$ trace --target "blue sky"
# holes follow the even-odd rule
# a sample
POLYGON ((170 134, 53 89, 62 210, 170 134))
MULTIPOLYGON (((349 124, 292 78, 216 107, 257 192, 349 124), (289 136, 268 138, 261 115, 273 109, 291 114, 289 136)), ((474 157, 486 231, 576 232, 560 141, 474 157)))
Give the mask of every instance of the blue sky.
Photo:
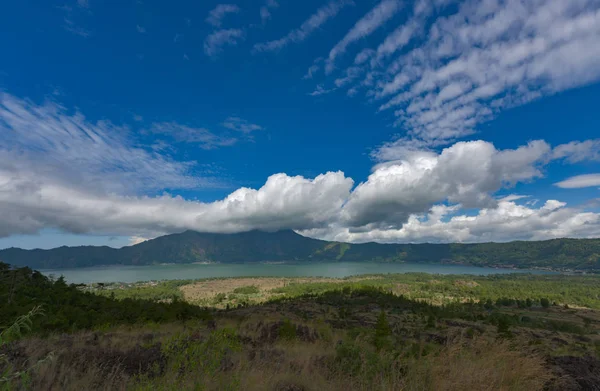
POLYGON ((600 236, 598 193, 600 185, 600 115, 596 112, 600 93, 600 1, 592 0, 456 1, 452 0, 289 2, 278 1, 178 2, 14 1, 0 15, 0 48, 5 55, 0 68, 0 209, 6 217, 0 225, 0 247, 48 248, 61 245, 100 244, 119 246, 163 234, 190 229, 212 232, 236 232, 251 229, 294 229, 305 235, 334 240, 396 242, 497 241, 600 236))

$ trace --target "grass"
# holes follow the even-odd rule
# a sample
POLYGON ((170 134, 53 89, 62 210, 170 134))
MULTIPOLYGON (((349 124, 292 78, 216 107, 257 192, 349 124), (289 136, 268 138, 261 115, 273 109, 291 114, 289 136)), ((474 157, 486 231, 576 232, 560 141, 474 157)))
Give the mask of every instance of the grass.
POLYGON ((222 308, 263 303, 274 298, 285 297, 295 297, 305 294, 320 293, 333 289, 349 288, 378 287, 417 300, 424 300, 437 305, 459 302, 477 301, 490 299, 494 302, 501 298, 528 299, 538 302, 544 298, 550 303, 566 304, 571 307, 600 309, 600 275, 539 275, 517 274, 481 276, 465 275, 434 275, 422 273, 407 273, 405 274, 365 275, 339 279, 331 278, 306 278, 256 277, 169 281, 159 282, 154 285, 143 283, 127 285, 123 284, 108 284, 103 289, 93 286, 84 288, 105 295, 113 295, 117 298, 133 297, 160 300, 169 300, 175 297, 200 305, 222 308), (259 292, 247 293, 243 293, 245 288, 255 286, 259 292))
POLYGON ((20 373, 24 374, 0 383, 0 389, 87 390, 314 390, 520 390, 557 389, 557 379, 585 379, 588 372, 565 376, 567 369, 600 366, 600 326, 600 277, 591 276, 442 276, 415 273, 402 275, 360 276, 342 279, 308 278, 247 278, 145 283, 121 289, 118 285, 105 285, 101 291, 91 287, 81 288, 122 299, 115 303, 126 304, 129 294, 143 295, 156 301, 183 300, 213 307, 203 312, 204 316, 171 317, 169 322, 111 326, 68 334, 47 332, 0 344, 0 373, 20 373), (552 363, 555 358, 571 363, 566 369, 552 363))
POLYGON ((481 304, 457 304, 441 307, 395 295, 380 289, 364 288, 339 290, 290 298, 281 298, 256 306, 214 311, 212 320, 192 320, 174 323, 116 327, 103 331, 51 335, 47 338, 31 337, 5 345, 1 351, 17 371, 53 352, 55 360, 43 363, 30 372, 28 378, 12 380, 9 389, 80 390, 294 390, 540 390, 552 384, 560 374, 547 364, 553 355, 591 357, 599 347, 600 315, 596 310, 507 306, 488 310, 481 304), (584 326, 582 335, 569 330, 555 330, 532 326, 517 319, 524 316, 539 321, 558 318, 584 326), (507 331, 498 329, 495 319, 499 315, 511 320, 507 331))

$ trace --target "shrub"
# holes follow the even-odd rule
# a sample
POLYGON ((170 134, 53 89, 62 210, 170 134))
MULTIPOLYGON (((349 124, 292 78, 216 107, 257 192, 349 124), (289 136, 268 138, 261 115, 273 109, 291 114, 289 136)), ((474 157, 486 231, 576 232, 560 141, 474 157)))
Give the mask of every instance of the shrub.
POLYGON ((278 333, 279 338, 288 341, 294 340, 296 337, 296 327, 291 322, 289 319, 285 319, 279 328, 278 333))
POLYGON ((232 293, 239 294, 249 295, 252 294, 258 294, 260 291, 258 287, 254 285, 249 285, 251 286, 246 286, 235 288, 232 293))

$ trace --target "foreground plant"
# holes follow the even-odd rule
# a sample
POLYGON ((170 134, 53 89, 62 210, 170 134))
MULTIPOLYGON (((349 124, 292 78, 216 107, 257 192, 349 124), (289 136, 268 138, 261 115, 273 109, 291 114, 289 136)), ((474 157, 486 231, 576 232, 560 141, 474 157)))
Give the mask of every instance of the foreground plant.
MULTIPOLYGON (((31 330, 33 323, 33 319, 35 316, 44 314, 43 310, 40 306, 36 306, 25 315, 19 317, 9 326, 0 332, 0 348, 9 343, 22 337, 24 333, 31 330)), ((0 364, 4 364, 4 369, 0 375, 0 387, 7 390, 11 389, 10 384, 13 380, 20 378, 22 383, 27 383, 28 373, 42 364, 53 359, 52 352, 44 358, 36 362, 36 363, 24 370, 18 371, 13 370, 8 358, 5 354, 0 354, 0 364)))

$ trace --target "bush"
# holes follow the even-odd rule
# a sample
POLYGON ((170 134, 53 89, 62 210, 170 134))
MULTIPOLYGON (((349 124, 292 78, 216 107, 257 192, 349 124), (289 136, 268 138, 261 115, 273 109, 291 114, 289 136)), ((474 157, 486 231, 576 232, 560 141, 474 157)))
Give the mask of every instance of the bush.
POLYGON ((232 293, 239 294, 249 295, 252 294, 258 294, 260 291, 258 287, 253 285, 249 286, 246 286, 235 288, 232 293))
POLYGON ((278 335, 281 339, 289 341, 294 340, 296 337, 296 327, 291 322, 289 319, 285 319, 282 323, 278 331, 278 335))

